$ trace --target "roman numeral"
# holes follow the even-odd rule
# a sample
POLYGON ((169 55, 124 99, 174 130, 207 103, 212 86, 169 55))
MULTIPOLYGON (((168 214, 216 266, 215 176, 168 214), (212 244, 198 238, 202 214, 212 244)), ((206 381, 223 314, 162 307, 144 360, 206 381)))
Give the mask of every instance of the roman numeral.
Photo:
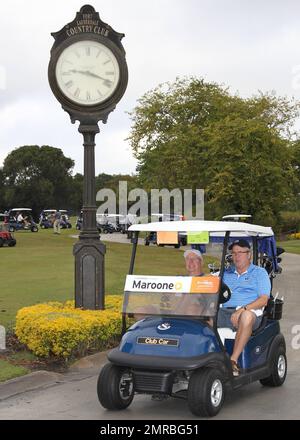
POLYGON ((86 100, 89 101, 91 100, 90 92, 88 90, 86 93, 86 100))
POLYGON ((102 64, 105 65, 111 62, 111 60, 109 59, 102 64))
POLYGON ((113 75, 116 73, 113 71, 108 71, 104 73, 107 75, 113 75))
POLYGON ((74 97, 79 97, 80 91, 80 89, 78 88, 75 90, 74 97))
POLYGON ((85 50, 87 56, 90 56, 90 47, 86 47, 85 50))
POLYGON ((66 87, 69 88, 73 85, 73 81, 71 80, 66 83, 65 84, 66 87))

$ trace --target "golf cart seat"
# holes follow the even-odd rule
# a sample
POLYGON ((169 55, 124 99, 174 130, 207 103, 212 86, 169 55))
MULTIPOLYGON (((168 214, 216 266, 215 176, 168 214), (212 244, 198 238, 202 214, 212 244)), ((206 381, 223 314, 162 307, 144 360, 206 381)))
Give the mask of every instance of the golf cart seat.
POLYGON ((221 327, 217 329, 221 340, 224 345, 225 339, 235 339, 237 333, 228 327, 221 327))
MULTIPOLYGON (((218 332, 222 341, 223 345, 225 340, 226 339, 235 339, 236 335, 236 331, 233 331, 231 328, 227 327, 220 327, 219 329, 218 327, 218 332)), ((251 336, 255 336, 259 333, 264 329, 266 325, 268 320, 268 316, 264 314, 260 323, 259 327, 252 332, 251 336)))
MULTIPOLYGON (((251 336, 255 336, 259 333, 266 327, 270 314, 270 309, 272 306, 273 298, 272 295, 269 299, 267 304, 263 312, 262 319, 260 324, 258 328, 253 331, 252 332, 251 336)), ((235 339, 236 336, 236 332, 231 329, 227 327, 220 327, 219 329, 218 327, 218 332, 222 341, 223 345, 224 343, 225 339, 235 339)))

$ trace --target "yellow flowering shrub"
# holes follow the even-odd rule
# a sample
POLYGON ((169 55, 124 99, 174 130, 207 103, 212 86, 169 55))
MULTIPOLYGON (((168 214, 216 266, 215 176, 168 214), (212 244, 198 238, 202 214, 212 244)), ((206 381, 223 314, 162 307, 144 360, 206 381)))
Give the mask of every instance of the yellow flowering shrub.
POLYGON ((121 316, 122 296, 108 295, 105 299, 105 310, 89 310, 75 309, 74 301, 67 301, 66 303, 52 302, 22 308, 17 312, 15 333, 21 343, 25 344, 35 355, 44 357, 53 355, 67 359, 76 355, 82 355, 91 349, 100 349, 104 347, 106 342, 113 339, 121 333, 121 316))
POLYGON ((298 233, 294 233, 289 235, 288 236, 289 239, 293 239, 300 240, 300 232, 296 232, 298 233))

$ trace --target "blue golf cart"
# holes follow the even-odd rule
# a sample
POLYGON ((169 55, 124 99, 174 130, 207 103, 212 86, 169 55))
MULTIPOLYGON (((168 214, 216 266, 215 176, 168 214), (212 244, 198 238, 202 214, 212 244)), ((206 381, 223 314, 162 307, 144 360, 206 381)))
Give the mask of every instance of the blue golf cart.
POLYGON ((131 403, 135 394, 157 394, 163 397, 169 396, 187 399, 188 405, 192 413, 198 416, 215 416, 220 410, 224 402, 226 389, 236 389, 242 386, 259 380, 263 386, 277 387, 284 383, 287 372, 286 345, 279 323, 282 312, 282 301, 271 296, 264 310, 260 327, 254 331, 239 358, 240 376, 233 376, 230 359, 236 334, 231 328, 217 328, 217 318, 219 309, 230 297, 230 291, 222 281, 224 272, 231 263, 228 253, 229 244, 238 238, 247 239, 251 245, 253 264, 262 265, 268 260, 273 264, 268 276, 273 277, 279 272, 274 235, 271 228, 241 222, 219 221, 164 222, 134 225, 130 227, 134 235, 129 274, 126 279, 123 307, 123 335, 119 347, 109 352, 108 362, 100 372, 97 386, 98 398, 103 407, 110 410, 119 410, 127 408, 131 403), (206 244, 206 253, 215 257, 220 269, 201 277, 177 276, 154 276, 134 274, 134 265, 139 231, 148 232, 153 231, 157 233, 164 232, 200 236, 199 232, 204 232, 208 239, 198 245, 206 244), (136 320, 127 330, 128 318, 136 320))
MULTIPOLYGON (((56 211, 56 209, 45 209, 41 212, 40 217, 40 227, 43 229, 53 228, 54 218, 56 211)), ((62 209, 58 211, 61 213, 60 228, 63 229, 68 229, 72 228, 72 226, 69 220, 69 218, 67 210, 62 209)))
POLYGON ((33 219, 32 210, 31 208, 13 208, 8 211, 9 221, 9 232, 13 232, 17 231, 26 230, 33 232, 38 232, 38 226, 33 219))

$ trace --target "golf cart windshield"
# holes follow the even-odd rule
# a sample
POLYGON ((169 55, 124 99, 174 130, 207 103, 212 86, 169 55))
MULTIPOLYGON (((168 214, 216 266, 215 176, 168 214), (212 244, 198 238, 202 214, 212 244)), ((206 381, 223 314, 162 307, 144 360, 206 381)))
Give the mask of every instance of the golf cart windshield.
POLYGON ((213 276, 192 277, 188 276, 142 276, 128 275, 126 279, 123 307, 123 314, 144 315, 183 316, 212 317, 216 315, 220 282, 219 277, 213 276))
MULTIPOLYGON (((238 239, 247 240, 251 249, 253 264, 259 264, 258 255, 261 251, 259 242, 274 236, 273 230, 269 227, 240 222, 224 221, 188 221, 157 222, 146 224, 140 224, 132 225, 128 230, 134 232, 133 245, 129 273, 126 280, 123 308, 123 317, 129 314, 136 318, 145 315, 173 315, 200 317, 215 317, 220 303, 226 302, 229 298, 230 292, 228 293, 224 284, 220 285, 224 273, 232 264, 232 256, 228 245, 238 239), (178 244, 182 236, 186 237, 183 250, 192 248, 200 250, 204 257, 203 271, 208 275, 198 277, 184 276, 172 276, 171 270, 183 274, 183 253, 178 248, 172 260, 163 260, 147 265, 154 271, 148 275, 133 275, 139 232, 148 232, 153 230, 157 235, 157 243, 161 246, 168 244, 178 244), (164 267, 165 276, 156 276, 156 273, 161 272, 164 267), (207 274, 207 268, 207 264, 211 274, 207 274)), ((152 253, 148 256, 153 259, 152 253)))

